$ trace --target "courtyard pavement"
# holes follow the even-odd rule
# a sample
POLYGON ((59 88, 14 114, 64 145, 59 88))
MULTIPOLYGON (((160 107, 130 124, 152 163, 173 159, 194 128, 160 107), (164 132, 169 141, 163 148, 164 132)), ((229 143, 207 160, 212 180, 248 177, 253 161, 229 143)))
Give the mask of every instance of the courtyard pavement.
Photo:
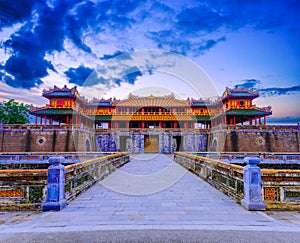
POLYGON ((278 211, 252 212, 246 210, 234 201, 172 161, 171 157, 165 155, 145 154, 135 156, 131 161, 79 196, 64 209, 58 212, 0 212, 0 242, 103 242, 110 241, 139 242, 143 241, 152 242, 196 241, 207 242, 255 242, 259 241, 270 242, 300 242, 300 212, 282 212, 278 211))

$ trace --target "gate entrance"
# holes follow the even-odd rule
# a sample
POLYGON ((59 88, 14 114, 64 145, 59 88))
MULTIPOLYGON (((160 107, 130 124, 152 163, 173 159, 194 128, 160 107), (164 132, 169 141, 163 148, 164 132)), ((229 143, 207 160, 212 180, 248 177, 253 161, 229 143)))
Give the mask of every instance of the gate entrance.
POLYGON ((182 151, 182 137, 180 136, 173 136, 173 144, 174 152, 178 151, 182 151))
POLYGON ((120 136, 120 151, 124 152, 128 152, 130 149, 130 140, 131 140, 130 136, 120 136))
POLYGON ((159 136, 157 135, 144 135, 144 153, 158 153, 159 151, 159 136))

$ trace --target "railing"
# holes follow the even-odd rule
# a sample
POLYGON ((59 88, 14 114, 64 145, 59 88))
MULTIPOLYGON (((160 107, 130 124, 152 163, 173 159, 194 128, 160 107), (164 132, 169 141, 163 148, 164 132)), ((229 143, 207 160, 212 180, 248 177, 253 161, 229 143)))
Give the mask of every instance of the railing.
MULTIPOLYGON (((215 187, 234 198, 239 202, 243 198, 244 192, 244 184, 243 180, 244 172, 244 168, 238 165, 230 164, 210 158, 194 155, 196 154, 177 152, 174 156, 174 160, 209 183, 210 184, 215 187)), ((262 200, 266 205, 266 209, 285 210, 300 210, 300 170, 284 169, 285 170, 261 169, 262 193, 262 200)), ((299 154, 289 154, 290 158, 294 157, 295 159, 299 159, 299 154)))
POLYGON ((208 129, 203 129, 199 128, 195 129, 187 128, 189 129, 181 128, 113 128, 107 129, 101 128, 97 128, 95 129, 96 133, 106 133, 109 131, 113 133, 124 132, 135 132, 133 131, 142 132, 151 132, 158 133, 162 131, 169 132, 175 132, 194 133, 198 132, 202 133, 206 133, 210 130, 208 129))
POLYGON ((13 130, 82 130, 80 129, 88 130, 92 130, 91 128, 86 126, 82 124, 74 124, 70 125, 64 124, 54 124, 50 125, 50 124, 45 125, 31 124, 3 124, 1 129, 0 130, 8 131, 13 130))
MULTIPOLYGON (((38 169, 39 162, 31 165, 33 169, 0 169, 0 210, 40 210, 42 204, 45 200, 48 176, 48 169, 38 169)), ((129 155, 126 153, 120 153, 108 154, 106 152, 104 156, 65 166, 64 170, 65 178, 65 193, 67 201, 74 199, 79 193, 85 190, 92 185, 114 171, 117 168, 123 165, 129 161, 129 155)), ((76 155, 72 153, 67 153, 71 156, 76 155)), ((93 156, 94 156, 100 153, 94 153, 93 156)))
POLYGON ((47 185, 47 169, 35 169, 21 170, 16 169, 12 170, 0 170, 0 210, 38 210, 45 196, 45 189, 47 185))
MULTIPOLYGON (((288 130, 299 130, 298 126, 296 125, 229 125, 225 126, 222 126, 221 129, 228 130, 274 130, 272 131, 277 130, 285 131, 288 130)), ((218 130, 218 127, 217 128, 218 130)))
POLYGON ((261 173, 263 184, 263 193, 262 191, 264 201, 267 205, 267 209, 275 209, 282 210, 286 209, 291 210, 300 210, 300 170, 282 170, 266 169, 262 169, 261 173))
POLYGON ((265 162, 265 160, 276 161, 280 160, 285 161, 299 161, 300 159, 300 154, 296 152, 285 153, 275 152, 269 153, 271 152, 189 152, 189 154, 192 154, 212 159, 217 160, 223 160, 230 161, 228 162, 234 161, 235 163, 244 162, 245 157, 251 156, 255 157, 259 157, 262 162, 265 162))
POLYGON ((117 168, 122 166, 129 161, 129 155, 126 153, 117 153, 113 154, 75 164, 69 165, 65 167, 65 189, 66 201, 71 200, 75 198, 78 194, 85 190, 98 181, 102 179, 111 173, 117 168))
MULTIPOLYGON (((54 105, 46 104, 45 106, 39 107, 34 107, 30 109, 30 112, 34 112, 53 108, 58 109, 72 109, 74 108, 74 104, 72 105, 54 105)), ((82 107, 80 110, 83 111, 82 107)), ((75 113, 75 110, 74 111, 75 113)))
POLYGON ((239 201, 243 198, 243 167, 218 161, 213 159, 203 157, 192 154, 184 153, 180 152, 176 152, 174 156, 174 160, 201 178, 208 182, 208 183, 239 201))

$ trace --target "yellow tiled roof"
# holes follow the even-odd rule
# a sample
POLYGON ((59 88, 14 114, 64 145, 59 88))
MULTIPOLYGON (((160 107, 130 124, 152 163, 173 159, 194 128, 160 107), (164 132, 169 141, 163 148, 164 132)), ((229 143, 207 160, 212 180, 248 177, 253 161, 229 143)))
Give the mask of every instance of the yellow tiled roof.
POLYGON ((189 101, 179 100, 171 96, 163 97, 158 97, 151 96, 147 97, 130 97, 127 99, 120 101, 115 106, 128 107, 176 107, 185 107, 190 106, 189 101))

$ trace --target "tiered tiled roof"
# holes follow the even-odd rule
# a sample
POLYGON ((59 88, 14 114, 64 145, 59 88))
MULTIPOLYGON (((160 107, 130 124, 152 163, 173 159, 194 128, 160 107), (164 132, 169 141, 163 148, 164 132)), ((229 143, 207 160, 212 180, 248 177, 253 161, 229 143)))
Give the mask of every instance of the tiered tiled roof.
POLYGON ((195 100, 197 99, 192 99, 191 102, 191 107, 207 107, 212 106, 212 102, 208 100, 201 100, 203 99, 195 100))
POLYGON ((55 85, 53 89, 45 90, 43 90, 43 96, 47 98, 58 97, 67 97, 74 98, 78 95, 77 86, 72 87, 74 88, 68 88, 66 85, 62 88, 60 88, 56 86, 55 85))
POLYGON ((129 107, 185 107, 190 106, 189 101, 187 100, 180 100, 176 99, 173 95, 161 97, 155 97, 151 95, 152 96, 147 97, 143 97, 131 96, 127 99, 118 102, 116 106, 129 107))
POLYGON ((258 91, 252 91, 248 89, 231 89, 227 87, 225 91, 222 96, 222 101, 224 101, 230 98, 241 98, 254 99, 260 96, 258 91))
POLYGON ((101 107, 111 107, 113 102, 112 99, 113 98, 107 99, 100 98, 102 99, 99 100, 95 99, 87 105, 89 106, 98 107, 98 106, 101 107))

